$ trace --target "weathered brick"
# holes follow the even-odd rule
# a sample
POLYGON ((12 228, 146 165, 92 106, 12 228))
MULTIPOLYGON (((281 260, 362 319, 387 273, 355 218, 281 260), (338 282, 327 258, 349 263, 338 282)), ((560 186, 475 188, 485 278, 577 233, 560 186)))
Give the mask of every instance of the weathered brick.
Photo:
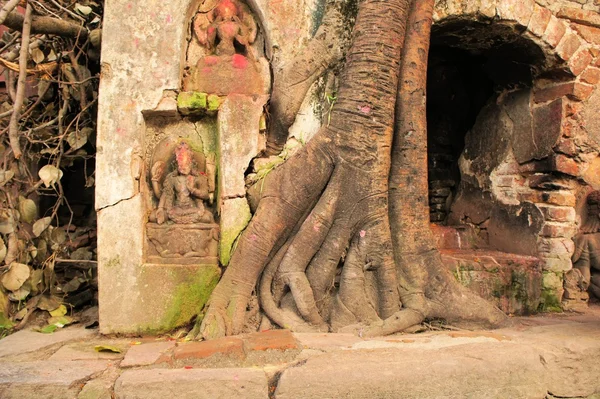
POLYGON ((543 258, 543 270, 551 272, 566 272, 572 268, 572 263, 569 259, 547 258, 543 258))
POLYGON ((554 100, 573 93, 574 91, 575 82, 570 82, 566 83, 563 83, 556 85, 542 88, 534 89, 534 103, 541 103, 554 100))
POLYGON ((596 28, 576 23, 572 23, 571 26, 575 31, 577 31, 582 38, 589 43, 593 44, 600 45, 600 28, 596 28))
POLYGON ((583 83, 577 82, 576 81, 573 94, 569 96, 568 97, 574 100, 579 101, 584 101, 588 99, 590 97, 594 90, 594 86, 583 83))
POLYGON ((552 14, 549 10, 536 4, 528 26, 529 31, 531 31, 535 36, 541 37, 544 33, 550 21, 552 14))
POLYGON ((553 162, 554 170, 558 172, 577 177, 581 175, 582 169, 579 163, 572 158, 566 156, 562 154, 556 154, 553 158, 553 162))
POLYGON ((538 251, 544 255, 544 257, 553 257, 544 254, 555 255, 566 255, 569 257, 573 254, 575 247, 573 240, 570 238, 561 237, 555 238, 551 238, 543 237, 538 242, 538 251))
POLYGON ((535 191, 533 192, 525 193, 521 196, 523 200, 538 204, 544 203, 545 204, 573 207, 576 205, 576 199, 575 195, 570 192, 566 191, 535 191))
POLYGON ((532 0, 501 0, 498 5, 498 14, 501 19, 509 20, 513 20, 517 21, 521 25, 528 26, 530 20, 534 10, 534 6, 535 2, 532 0))
POLYGON ((571 72, 574 76, 579 76, 586 68, 591 62, 593 58, 589 50, 585 49, 581 49, 574 54, 569 60, 569 68, 571 72))
POLYGON ((556 222, 548 222, 544 224, 542 230, 541 235, 545 237, 549 237, 553 238, 564 237, 569 238, 573 236, 576 231, 576 227, 572 224, 568 224, 556 222))
POLYGON ((559 43, 556 47, 556 52, 563 60, 568 61, 577 51, 582 46, 583 42, 577 34, 572 32, 567 32, 563 37, 559 43))
POLYGON ((565 34, 567 26, 566 23, 553 16, 552 15, 543 36, 544 41, 553 47, 557 46, 565 34))
POLYGON ((581 81, 588 84, 593 85, 597 84, 600 80, 600 68, 590 66, 590 67, 586 68, 580 76, 581 81))
POLYGON ((263 351, 271 349, 272 350, 283 350, 298 349, 298 343, 289 330, 270 330, 267 331, 249 334, 247 338, 244 341, 245 347, 247 351, 263 351))
POLYGON ((212 340, 200 342, 190 342, 181 344, 174 350, 174 359, 202 359, 217 354, 221 354, 233 356, 244 359, 245 355, 243 347, 243 342, 241 339, 232 337, 225 337, 212 340))
POLYGON ((584 10, 580 8, 568 7, 562 7, 556 15, 560 18, 565 18, 578 23, 595 27, 600 27, 600 13, 588 10, 584 10))
POLYGON ((554 150, 560 153, 568 155, 572 157, 578 154, 580 152, 579 151, 576 145, 572 139, 568 138, 562 138, 555 147, 554 150))
POLYGON ((574 208, 570 207, 555 206, 543 204, 539 204, 538 207, 542 212, 544 214, 545 220, 550 221, 562 222, 567 223, 574 223, 576 220, 576 213, 574 208))

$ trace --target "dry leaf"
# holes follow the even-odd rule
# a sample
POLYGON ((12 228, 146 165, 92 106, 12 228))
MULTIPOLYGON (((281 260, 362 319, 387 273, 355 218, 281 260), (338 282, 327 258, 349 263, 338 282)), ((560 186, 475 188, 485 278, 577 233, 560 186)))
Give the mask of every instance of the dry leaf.
POLYGON ((12 263, 8 272, 2 276, 2 283, 4 287, 8 290, 12 291, 16 291, 20 289, 23 285, 26 280, 30 277, 30 269, 27 265, 19 263, 12 263))
POLYGON ((52 317, 56 317, 65 316, 67 312, 67 309, 65 305, 61 305, 56 309, 54 310, 49 312, 52 317))
POLYGON ((19 202, 18 208, 21 216, 21 220, 22 220, 28 223, 32 223, 35 219, 37 215, 37 206, 33 200, 29 199, 22 198, 19 202))
POLYGON ((51 221, 51 217, 46 217, 41 219, 40 219, 34 223, 33 228, 33 232, 35 236, 35 237, 39 237, 50 225, 51 221))
POLYGON ((58 168, 52 165, 46 165, 40 169, 38 173, 39 177, 47 188, 52 186, 62 178, 63 172, 58 168))

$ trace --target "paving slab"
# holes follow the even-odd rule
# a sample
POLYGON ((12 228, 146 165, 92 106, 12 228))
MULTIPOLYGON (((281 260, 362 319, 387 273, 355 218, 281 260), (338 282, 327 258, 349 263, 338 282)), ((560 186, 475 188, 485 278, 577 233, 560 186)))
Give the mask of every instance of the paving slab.
POLYGON ((428 351, 409 349, 382 349, 339 351, 310 358, 302 365, 286 369, 281 375, 275 395, 276 399, 301 398, 305 399, 350 398, 404 398, 544 398, 547 392, 545 384, 546 373, 538 352, 525 346, 511 343, 480 343, 446 347, 428 351))
POLYGON ((105 370, 108 366, 108 362, 104 361, 36 361, 34 362, 4 362, 0 368, 0 390, 2 399, 40 398, 59 399, 76 397, 87 380, 105 370))
POLYGON ((231 399, 235 398, 254 399, 268 399, 268 383, 266 375, 262 370, 232 368, 230 369, 185 369, 167 370, 163 369, 141 370, 130 370, 124 372, 115 384, 114 392, 116 399, 162 399, 175 396, 179 399, 231 399))
POLYGON ((309 349, 313 349, 325 351, 335 350, 342 348, 349 348, 358 343, 363 341, 363 339, 353 334, 341 333, 293 333, 294 337, 299 341, 302 347, 309 349))
POLYGON ((150 365, 158 361, 163 355, 171 350, 175 347, 175 341, 166 341, 162 342, 147 343, 139 345, 135 345, 130 348, 121 363, 121 367, 134 367, 150 365))
POLYGON ((51 345, 77 340, 90 339, 98 334, 95 330, 90 330, 80 327, 71 327, 59 330, 51 334, 45 334, 29 330, 22 330, 0 340, 0 358, 3 357, 27 353, 34 352, 51 345))
POLYGON ((111 366, 98 377, 87 382, 78 395, 76 399, 112 399, 113 387, 115 382, 122 372, 117 366, 111 366))
POLYGON ((74 360, 109 360, 118 361, 124 357, 130 346, 129 341, 121 339, 117 340, 115 339, 107 340, 109 339, 99 340, 94 339, 71 343, 67 343, 50 356, 49 360, 54 361, 63 360, 67 361, 74 360), (106 346, 121 350, 121 352, 117 353, 109 351, 96 351, 96 346, 106 346))

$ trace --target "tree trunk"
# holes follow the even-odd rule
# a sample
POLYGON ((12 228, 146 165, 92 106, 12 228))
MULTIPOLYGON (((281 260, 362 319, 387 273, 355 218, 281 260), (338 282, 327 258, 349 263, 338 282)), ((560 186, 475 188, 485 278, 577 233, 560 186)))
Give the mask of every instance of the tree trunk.
MULTIPOLYGON (((277 325, 297 331, 365 330, 368 334, 391 333, 419 323, 426 317, 443 317, 443 309, 436 306, 436 294, 465 293, 442 270, 438 252, 433 249, 427 214, 426 131, 424 94, 432 0, 415 0, 408 37, 399 103, 401 115, 410 108, 410 119, 404 118, 394 130, 401 57, 411 0, 365 0, 360 3, 351 47, 348 53, 336 104, 332 110, 330 124, 322 129, 298 154, 268 175, 256 214, 241 237, 226 272, 211 297, 208 310, 199 329, 204 339, 240 333, 244 325, 247 304, 259 280, 259 297, 262 310, 277 325), (406 84, 413 82, 421 91, 407 97, 406 84), (404 140, 407 126, 418 131, 418 138, 404 140), (405 162, 411 157, 420 161, 415 166, 405 162), (399 294, 406 305, 402 310, 399 294), (392 147, 394 138, 394 151, 392 167, 392 147), (334 282, 339 271, 339 283, 334 282)), ((486 305, 472 314, 463 313, 470 319, 491 319, 479 315, 494 309, 482 300, 486 305)))

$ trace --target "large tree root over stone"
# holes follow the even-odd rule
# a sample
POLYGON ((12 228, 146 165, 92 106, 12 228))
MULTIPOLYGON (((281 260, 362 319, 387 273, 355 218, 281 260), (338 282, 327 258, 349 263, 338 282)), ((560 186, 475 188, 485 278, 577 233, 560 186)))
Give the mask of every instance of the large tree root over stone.
POLYGON ((420 323, 426 318, 435 317, 493 327, 506 319, 500 311, 460 286, 449 272, 444 271, 439 253, 433 248, 427 217, 426 145, 424 87, 432 0, 415 0, 408 20, 411 0, 365 0, 360 3, 352 43, 341 78, 338 100, 331 114, 331 121, 296 155, 267 176, 256 213, 240 240, 225 274, 213 293, 198 333, 205 339, 242 332, 248 302, 257 285, 261 309, 277 325, 297 331, 358 331, 366 335, 390 334, 420 323), (410 27, 404 47, 407 20, 410 27), (396 118, 396 93, 400 101, 396 118), (406 84, 415 84, 408 92, 406 84))

